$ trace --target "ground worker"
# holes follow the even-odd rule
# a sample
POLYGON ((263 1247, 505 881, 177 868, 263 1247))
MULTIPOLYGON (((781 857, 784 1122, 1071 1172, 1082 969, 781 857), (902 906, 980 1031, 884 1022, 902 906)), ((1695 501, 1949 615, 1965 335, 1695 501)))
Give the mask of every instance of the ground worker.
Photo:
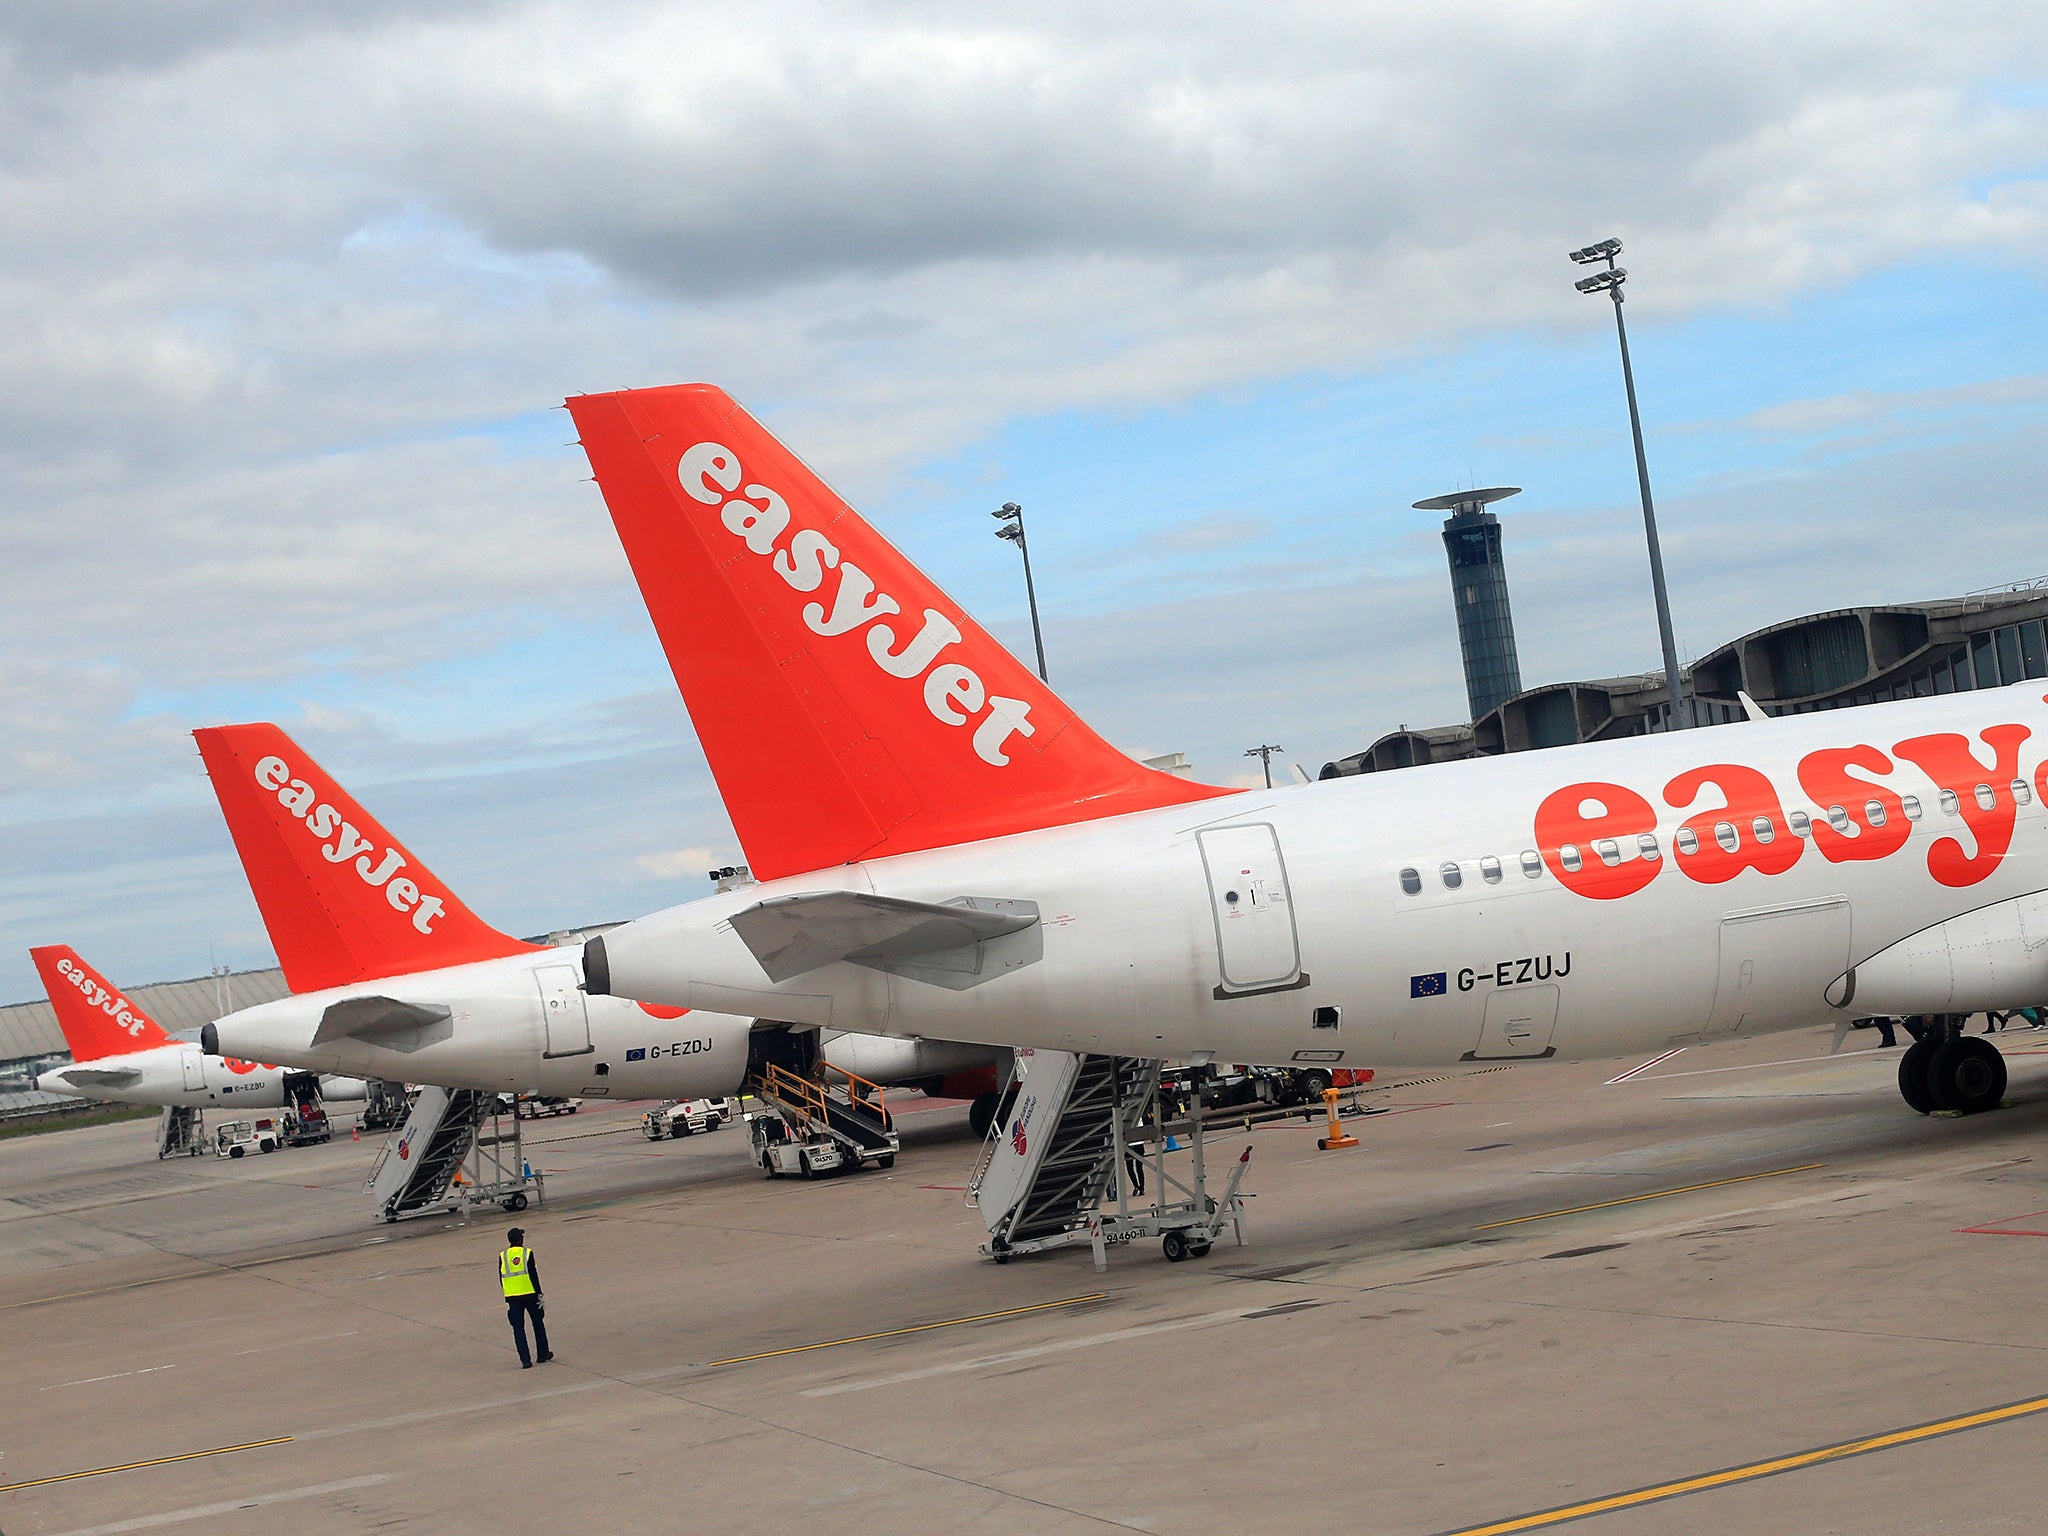
POLYGON ((499 1254, 498 1271, 522 1368, 531 1368, 535 1361, 529 1350, 526 1327, 527 1319, 531 1317, 539 1364, 553 1360, 545 1327, 543 1301, 534 1253, 524 1245, 524 1229, 514 1227, 507 1232, 508 1247, 499 1254))

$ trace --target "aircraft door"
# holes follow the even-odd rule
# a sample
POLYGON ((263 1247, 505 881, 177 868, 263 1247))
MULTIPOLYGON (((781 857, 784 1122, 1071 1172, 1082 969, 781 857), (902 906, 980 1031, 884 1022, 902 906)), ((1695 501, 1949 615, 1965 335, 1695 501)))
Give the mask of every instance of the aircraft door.
POLYGON ((1220 979, 1213 993, 1216 999, 1304 987, 1310 980, 1301 970, 1298 938, 1284 863, 1273 827, 1264 823, 1204 830, 1198 834, 1217 935, 1220 979))
POLYGON ((183 1077, 183 1088, 187 1091, 199 1091, 204 1089, 204 1056, 198 1049, 191 1049, 181 1053, 181 1062, 183 1077))
POLYGON ((1846 898, 1830 898, 1777 908, 1727 914, 1721 923, 1720 966, 1712 1010, 1705 1032, 1709 1036, 1754 1033, 1784 1025, 1825 1020, 1830 1012, 1826 990, 1849 969, 1851 950, 1851 908, 1846 898))
POLYGON ((1491 990, 1487 998, 1480 1040, 1475 1048, 1462 1058, 1469 1061, 1527 1059, 1547 1057, 1555 1053, 1552 1041, 1559 1005, 1559 987, 1544 983, 1491 990))
POLYGON ((539 988, 545 1023, 546 1043, 544 1058, 556 1058, 590 1053, 594 1048, 591 1043, 584 994, 578 986, 574 967, 564 965, 540 967, 535 973, 539 988))

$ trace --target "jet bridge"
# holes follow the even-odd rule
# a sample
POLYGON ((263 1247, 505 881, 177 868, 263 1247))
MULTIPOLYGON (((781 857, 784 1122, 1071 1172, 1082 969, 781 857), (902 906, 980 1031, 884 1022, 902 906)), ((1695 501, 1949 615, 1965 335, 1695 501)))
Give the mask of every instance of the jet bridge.
POLYGON ((533 1172, 524 1156, 520 1117, 493 1091, 455 1090, 431 1086, 421 1088, 403 1127, 382 1147, 362 1188, 374 1198, 377 1215, 387 1222, 436 1210, 458 1213, 490 1204, 511 1212, 525 1209, 531 1198, 544 1201, 544 1179, 533 1172))
POLYGON ((979 1251, 1002 1264, 1016 1255, 1087 1242, 1098 1272, 1105 1269, 1108 1247, 1157 1236, 1169 1262, 1205 1256, 1221 1232, 1231 1230, 1240 1246, 1245 1240, 1241 1184, 1249 1168, 1249 1145, 1234 1163, 1220 1199, 1209 1195, 1200 1093, 1193 1094, 1186 1121, 1169 1123, 1161 1111, 1160 1060, 1041 1050, 1019 1058, 1020 1075, 1007 1113, 994 1125, 969 1184, 968 1203, 979 1208, 991 1238, 979 1251), (1185 1136, 1190 1164, 1168 1163, 1168 1141, 1185 1136))

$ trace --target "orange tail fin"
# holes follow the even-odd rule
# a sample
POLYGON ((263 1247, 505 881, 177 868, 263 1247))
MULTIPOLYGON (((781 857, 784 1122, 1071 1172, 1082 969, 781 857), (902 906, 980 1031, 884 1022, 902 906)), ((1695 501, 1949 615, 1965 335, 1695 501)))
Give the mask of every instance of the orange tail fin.
POLYGON ((289 987, 302 992, 526 952, 536 948, 485 925, 279 728, 267 723, 201 729, 193 732, 289 987))
POLYGON ((1110 746, 722 390, 700 384, 572 398, 567 402, 751 867, 762 878, 1230 794, 1150 770, 1110 746))
POLYGON ((171 1038, 146 1011, 128 1000, 68 945, 33 948, 30 952, 74 1060, 81 1063, 168 1044, 171 1038))

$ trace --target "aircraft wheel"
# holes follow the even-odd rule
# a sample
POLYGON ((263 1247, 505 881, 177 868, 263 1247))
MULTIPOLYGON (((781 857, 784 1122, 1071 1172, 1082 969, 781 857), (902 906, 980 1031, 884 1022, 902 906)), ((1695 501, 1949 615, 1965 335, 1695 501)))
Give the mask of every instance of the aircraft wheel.
POLYGON ((970 1105, 968 1118, 971 1131, 976 1138, 985 1140, 993 1126, 1000 1095, 996 1093, 988 1093, 977 1097, 970 1105))
POLYGON ((1911 1044, 1901 1056, 1898 1069, 1898 1084, 1901 1095, 1908 1107, 1922 1114, 1929 1114, 1937 1107, 1931 1080, 1931 1066, 1937 1047, 1933 1040, 1922 1039, 1911 1044))
POLYGON ((2007 1084, 2007 1068, 1997 1048, 1981 1037, 1958 1036, 1936 1048, 1928 1074, 1931 1091, 1938 1108, 1970 1115, 1996 1108, 2002 1102, 2007 1084))
POLYGON ((1162 1238, 1162 1249, 1164 1256, 1169 1262, 1178 1263, 1183 1261, 1189 1256, 1191 1249, 1185 1234, 1178 1229, 1167 1231, 1162 1238))

